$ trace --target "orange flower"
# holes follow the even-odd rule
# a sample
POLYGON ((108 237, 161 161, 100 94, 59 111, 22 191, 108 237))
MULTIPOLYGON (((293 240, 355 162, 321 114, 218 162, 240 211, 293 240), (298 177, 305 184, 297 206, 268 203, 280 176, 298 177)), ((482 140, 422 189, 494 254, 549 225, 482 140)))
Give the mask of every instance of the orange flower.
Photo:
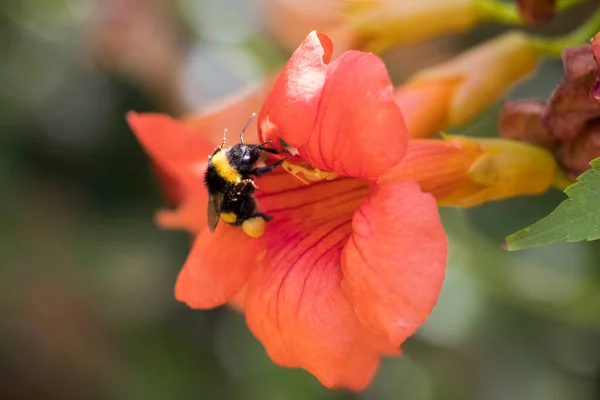
POLYGON ((406 117, 406 121, 411 137, 431 137, 443 128, 461 125, 487 108, 510 86, 533 71, 537 64, 540 56, 537 51, 531 44, 527 36, 521 33, 507 33, 477 46, 446 62, 434 66, 418 73, 397 89, 395 98, 406 117))
MULTIPOLYGON (((221 222, 212 235, 206 228, 197 234, 194 245, 177 281, 175 297, 195 308, 212 308, 233 300, 244 309, 249 327, 265 347, 271 358, 281 366, 306 368, 328 387, 344 387, 360 390, 367 386, 378 367, 380 355, 399 354, 399 345, 425 321, 437 299, 444 275, 447 247, 434 198, 423 192, 409 179, 391 179, 378 184, 379 177, 402 159, 408 138, 401 114, 393 98, 393 89, 383 63, 373 55, 355 51, 347 52, 331 63, 332 44, 328 37, 312 32, 291 57, 264 104, 258 119, 261 140, 270 139, 278 146, 280 139, 297 148, 299 156, 290 160, 295 170, 313 178, 319 175, 316 171, 338 177, 304 183, 281 169, 256 180, 260 188, 255 195, 262 211, 273 216, 262 236, 253 239, 237 227, 221 222), (245 294, 242 307, 238 293, 243 290, 245 294)), ((203 187, 203 174, 209 150, 192 129, 165 116, 129 114, 128 120, 143 146, 158 163, 181 182, 192 198, 206 210, 206 194, 203 187), (189 158, 188 151, 197 153, 189 158)))
MULTIPOLYGON (((517 195, 538 193, 548 188, 556 172, 553 157, 532 146, 505 140, 447 137, 443 140, 408 140, 408 133, 383 62, 373 55, 351 50, 332 61, 333 45, 327 36, 312 32, 292 56, 266 97, 258 119, 259 141, 269 140, 281 150, 283 141, 298 154, 285 162, 286 167, 256 179, 260 189, 255 193, 261 211, 273 216, 261 237, 252 238, 237 227, 221 222, 212 235, 206 227, 207 194, 203 182, 208 156, 218 141, 209 144, 196 128, 216 129, 212 121, 192 120, 182 123, 163 115, 130 113, 127 120, 149 155, 182 186, 183 202, 175 212, 162 214, 161 223, 185 228, 196 234, 194 245, 177 281, 175 296, 194 308, 210 308, 229 303, 245 313, 249 327, 265 347, 272 360, 283 366, 304 368, 316 376, 325 386, 362 390, 370 383, 382 356, 400 354, 399 346, 425 321, 437 299, 444 275, 447 246, 435 203, 468 206, 517 195)), ((232 103, 231 116, 243 126, 242 113, 249 103, 232 103)), ((226 110, 212 114, 226 119, 226 110)))

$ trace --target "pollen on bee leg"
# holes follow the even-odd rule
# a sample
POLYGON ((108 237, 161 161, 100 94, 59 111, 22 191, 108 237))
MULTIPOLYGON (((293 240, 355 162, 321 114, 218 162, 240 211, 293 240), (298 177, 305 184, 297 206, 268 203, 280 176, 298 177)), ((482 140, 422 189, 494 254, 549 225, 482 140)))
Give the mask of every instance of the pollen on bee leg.
POLYGON ((285 171, 291 174, 298 179, 304 183, 308 185, 309 183, 298 174, 301 174, 307 179, 311 181, 332 180, 335 179, 340 175, 334 172, 323 170, 314 167, 308 163, 297 164, 285 160, 282 165, 285 171))
POLYGON ((255 238, 260 236, 264 233, 265 227, 265 221, 262 217, 258 216, 256 217, 250 218, 246 220, 242 223, 242 228, 245 233, 250 236, 255 238))

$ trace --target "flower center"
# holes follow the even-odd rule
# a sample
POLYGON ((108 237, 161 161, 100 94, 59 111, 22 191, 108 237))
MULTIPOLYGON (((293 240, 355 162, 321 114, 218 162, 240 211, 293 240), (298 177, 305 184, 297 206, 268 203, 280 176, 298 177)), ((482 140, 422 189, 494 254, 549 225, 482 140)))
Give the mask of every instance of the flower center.
POLYGON ((306 162, 300 163, 294 163, 287 160, 282 163, 283 169, 304 183, 308 185, 309 183, 305 179, 312 181, 320 181, 325 180, 329 181, 335 179, 340 176, 337 173, 316 168, 306 162))

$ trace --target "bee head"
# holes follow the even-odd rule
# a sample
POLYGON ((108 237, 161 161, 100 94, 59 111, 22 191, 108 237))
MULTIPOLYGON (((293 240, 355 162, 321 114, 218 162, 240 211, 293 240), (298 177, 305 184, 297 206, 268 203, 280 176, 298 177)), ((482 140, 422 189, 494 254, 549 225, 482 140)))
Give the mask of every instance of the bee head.
POLYGON ((256 145, 248 145, 239 143, 235 145, 229 150, 228 154, 230 162, 235 165, 240 172, 246 172, 251 170, 258 161, 262 154, 262 150, 256 145))
MULTIPOLYGON (((242 173, 251 171, 261 156, 263 152, 268 152, 274 154, 280 154, 277 150, 264 147, 272 141, 268 141, 258 144, 246 144, 244 141, 243 136, 247 128, 255 115, 254 112, 240 133, 240 143, 233 146, 227 152, 227 157, 230 164, 237 170, 242 173)), ((221 147, 223 148, 225 141, 225 135, 221 147)))

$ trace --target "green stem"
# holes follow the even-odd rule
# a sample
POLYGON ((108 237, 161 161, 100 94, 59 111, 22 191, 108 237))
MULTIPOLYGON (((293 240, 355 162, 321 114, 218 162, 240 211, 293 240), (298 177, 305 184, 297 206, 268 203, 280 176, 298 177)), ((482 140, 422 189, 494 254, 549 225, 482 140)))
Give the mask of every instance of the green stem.
MULTIPOLYGON (((475 0, 474 4, 480 19, 514 25, 524 25, 525 23, 521 17, 519 9, 514 2, 508 3, 497 0, 475 0)), ((562 12, 579 4, 584 0, 557 0, 555 7, 555 12, 558 13, 562 12)))
POLYGON ((524 23, 521 18, 519 12, 514 3, 507 3, 496 0, 476 0, 474 3, 480 19, 515 25, 523 25, 524 23))
POLYGON ((565 48, 589 43, 589 42, 600 30, 600 6, 589 19, 582 25, 567 35, 551 38, 539 37, 535 36, 531 38, 531 43, 539 52, 548 56, 560 58, 562 53, 565 48))
POLYGON ((575 6, 579 4, 583 3, 584 0, 558 0, 555 7, 556 13, 559 13, 575 6))

